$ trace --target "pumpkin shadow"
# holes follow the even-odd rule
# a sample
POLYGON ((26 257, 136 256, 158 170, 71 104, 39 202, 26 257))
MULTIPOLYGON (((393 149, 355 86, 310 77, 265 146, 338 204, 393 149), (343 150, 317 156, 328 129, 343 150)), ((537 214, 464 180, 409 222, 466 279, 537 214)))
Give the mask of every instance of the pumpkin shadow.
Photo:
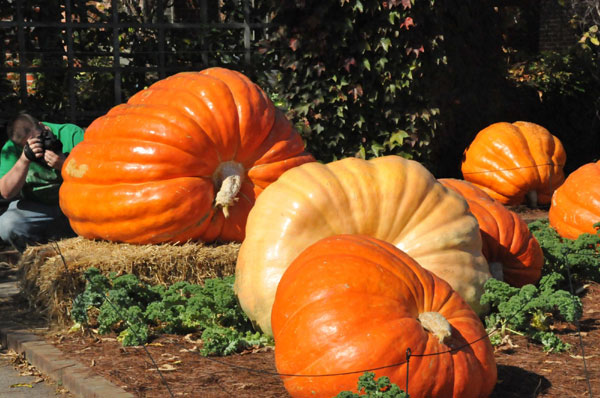
POLYGON ((512 398, 535 397, 542 393, 552 386, 549 380, 542 376, 515 366, 505 365, 498 365, 498 381, 492 393, 489 398, 512 398))

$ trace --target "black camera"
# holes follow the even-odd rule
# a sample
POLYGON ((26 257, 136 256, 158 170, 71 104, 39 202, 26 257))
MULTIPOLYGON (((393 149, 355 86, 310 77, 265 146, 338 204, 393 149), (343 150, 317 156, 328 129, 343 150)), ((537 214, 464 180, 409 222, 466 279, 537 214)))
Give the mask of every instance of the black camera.
MULTIPOLYGON (((43 151, 49 150, 55 153, 61 153, 63 145, 53 133, 44 125, 40 125, 41 132, 39 136, 40 141, 43 151)), ((36 157, 34 152, 30 148, 29 144, 25 144, 24 151, 25 155, 30 161, 34 161, 38 163, 47 167, 48 166, 42 157, 38 158, 36 157)))

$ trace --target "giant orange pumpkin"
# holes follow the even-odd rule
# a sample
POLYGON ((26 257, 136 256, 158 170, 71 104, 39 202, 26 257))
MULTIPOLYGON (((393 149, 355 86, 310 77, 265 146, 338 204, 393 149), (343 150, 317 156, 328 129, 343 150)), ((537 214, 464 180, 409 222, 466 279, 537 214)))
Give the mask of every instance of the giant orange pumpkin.
POLYGON ((531 233, 527 225, 518 214, 509 210, 503 205, 469 182, 455 179, 438 179, 442 184, 460 194, 467 200, 470 210, 478 220, 483 243, 482 252, 490 266, 490 270, 493 276, 508 283, 513 286, 520 287, 526 284, 534 284, 539 280, 544 262, 543 252, 537 240, 531 233))
POLYGON ((126 103, 115 107, 92 123, 86 131, 84 141, 74 148, 63 168, 64 182, 60 191, 60 205, 75 231, 83 237, 135 243, 183 242, 189 240, 215 241, 239 241, 243 239, 247 215, 257 196, 285 170, 315 159, 306 152, 301 137, 260 88, 240 73, 222 68, 211 68, 200 72, 183 72, 164 79, 137 93, 126 103))
POLYGON ((490 278, 489 267, 481 252, 481 241, 477 219, 469 212, 467 202, 459 195, 440 184, 430 172, 419 163, 396 156, 386 156, 367 161, 356 158, 348 158, 327 164, 311 162, 286 171, 279 179, 263 191, 249 215, 245 238, 241 245, 236 266, 235 290, 243 310, 267 334, 271 333, 271 310, 278 282, 287 267, 305 248, 325 237, 341 234, 362 234, 389 242, 406 252, 424 267, 447 281, 479 313, 486 312, 479 302, 486 280, 490 278))
POLYGON ((479 318, 457 293, 446 282, 427 271, 405 253, 388 243, 361 235, 340 235, 323 239, 304 250, 292 263, 281 278, 273 305, 272 322, 275 341, 275 359, 278 372, 282 375, 285 387, 292 397, 329 398, 344 390, 356 390, 356 380, 364 370, 375 369, 377 377, 385 376, 402 388, 407 384, 406 352, 410 349, 408 386, 410 397, 462 398, 487 398, 495 386, 497 375, 493 349, 479 318))
POLYGON ((600 160, 599 162, 585 164, 570 174, 562 186, 557 189, 552 197, 552 201, 549 212, 549 221, 551 226, 554 227, 560 236, 570 239, 575 239, 583 233, 587 233, 596 234, 594 224, 600 222, 600 160))
POLYGON ((560 140, 543 127, 534 123, 519 121, 511 124, 504 122, 492 124, 479 132, 464 153, 461 167, 464 179, 476 185, 501 203, 513 205, 524 203, 526 196, 532 206, 549 203, 553 192, 564 180, 563 166, 566 160, 566 154, 560 140))

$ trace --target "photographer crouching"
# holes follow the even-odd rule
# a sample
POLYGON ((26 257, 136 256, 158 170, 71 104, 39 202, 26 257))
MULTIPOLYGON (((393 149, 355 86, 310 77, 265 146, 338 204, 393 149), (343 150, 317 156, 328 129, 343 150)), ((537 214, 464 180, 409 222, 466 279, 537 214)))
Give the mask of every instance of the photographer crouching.
POLYGON ((40 121, 26 113, 21 113, 7 125, 8 140, 2 148, 0 155, 0 193, 6 200, 12 200, 5 211, 0 217, 0 239, 10 244, 22 253, 28 244, 45 243, 52 240, 75 236, 68 220, 59 207, 59 189, 62 182, 61 170, 68 154, 84 138, 84 130, 73 124, 56 124, 40 121))

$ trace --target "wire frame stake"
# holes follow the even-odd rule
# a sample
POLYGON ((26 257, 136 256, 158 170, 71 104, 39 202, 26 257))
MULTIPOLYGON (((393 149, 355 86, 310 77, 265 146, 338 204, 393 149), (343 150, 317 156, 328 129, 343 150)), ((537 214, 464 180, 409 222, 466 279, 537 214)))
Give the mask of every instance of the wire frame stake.
MULTIPOLYGON (((589 372, 587 367, 587 363, 585 354, 585 350, 582 337, 579 319, 575 319, 574 323, 576 324, 580 348, 581 348, 583 365, 589 394, 589 398, 593 398, 592 390, 589 372)), ((570 265, 568 261, 568 253, 566 248, 562 246, 561 254, 563 265, 566 269, 569 283, 570 294, 574 297, 574 292, 570 269, 570 265)))
POLYGON ((405 391, 408 396, 409 393, 409 389, 408 391, 409 383, 409 367, 411 354, 411 350, 409 346, 406 351, 406 386, 405 391))

